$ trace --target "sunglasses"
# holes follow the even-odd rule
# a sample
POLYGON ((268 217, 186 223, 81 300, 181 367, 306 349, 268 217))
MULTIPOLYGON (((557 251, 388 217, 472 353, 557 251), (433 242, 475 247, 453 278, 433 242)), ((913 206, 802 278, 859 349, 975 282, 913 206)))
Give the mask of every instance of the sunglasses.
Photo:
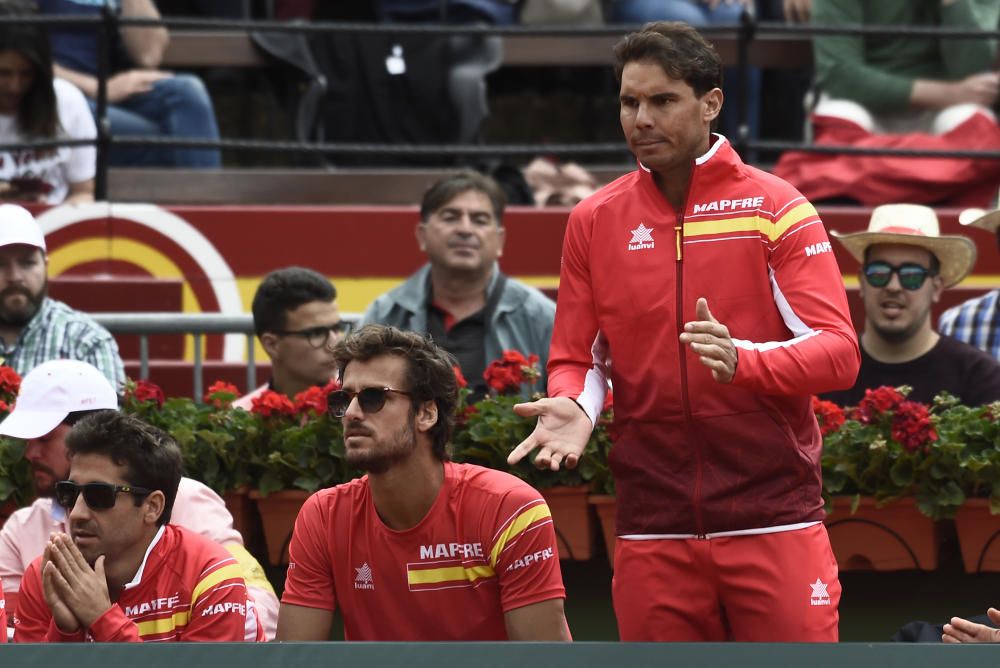
POLYGON ((394 393, 412 397, 412 393, 387 387, 369 387, 356 392, 337 390, 330 393, 327 397, 329 414, 337 418, 342 418, 354 398, 357 397, 359 405, 362 411, 367 414, 377 413, 383 408, 390 393, 394 393))
POLYGON ((72 509, 81 493, 88 507, 94 510, 106 510, 114 507, 119 493, 127 493, 139 496, 149 495, 153 490, 131 485, 119 485, 103 482, 93 482, 80 485, 71 481, 60 481, 55 483, 55 497, 58 503, 67 510, 72 509))
POLYGON ((348 333, 351 328, 351 323, 342 320, 330 325, 324 325, 297 330, 274 330, 274 333, 281 336, 295 336, 305 339, 313 348, 320 348, 326 345, 331 334, 338 336, 348 333))
POLYGON ((891 280, 893 273, 897 275, 901 286, 907 290, 914 291, 920 289, 928 277, 937 273, 916 263, 905 263, 899 266, 894 266, 882 261, 874 261, 865 265, 862 272, 871 287, 882 288, 888 285, 891 280))

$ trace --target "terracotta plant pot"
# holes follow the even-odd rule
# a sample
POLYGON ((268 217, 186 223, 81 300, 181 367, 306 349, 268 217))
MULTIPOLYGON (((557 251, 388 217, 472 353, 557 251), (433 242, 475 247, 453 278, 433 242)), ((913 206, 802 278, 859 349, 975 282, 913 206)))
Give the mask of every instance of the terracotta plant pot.
POLYGON ((250 490, 249 497, 255 501, 261 518, 261 523, 267 548, 268 562, 272 565, 280 565, 287 564, 289 560, 288 549, 297 513, 311 493, 300 490, 282 490, 263 496, 256 490, 250 490))
POLYGON ((550 509, 556 533, 560 559, 589 560, 592 556, 595 534, 588 501, 589 489, 586 485, 577 487, 553 487, 541 491, 550 509))
POLYGON ((989 499, 972 498, 966 500, 957 510, 955 524, 965 569, 968 573, 991 572, 1000 571, 1000 515, 991 515, 989 499))
POLYGON ((614 552, 616 541, 616 497, 611 495, 600 495, 592 494, 588 499, 590 504, 594 506, 602 532, 609 564, 614 567, 614 552))
POLYGON ((242 535, 245 547, 254 544, 259 532, 259 523, 254 512, 254 502, 249 495, 249 488, 244 488, 226 491, 222 496, 223 500, 233 519, 234 528, 242 535))
POLYGON ((840 570, 865 570, 888 571, 913 569, 934 570, 938 565, 939 532, 937 523, 919 512, 913 499, 902 499, 877 507, 874 498, 863 497, 856 512, 852 515, 850 511, 851 497, 834 497, 833 511, 827 515, 825 521, 840 570))

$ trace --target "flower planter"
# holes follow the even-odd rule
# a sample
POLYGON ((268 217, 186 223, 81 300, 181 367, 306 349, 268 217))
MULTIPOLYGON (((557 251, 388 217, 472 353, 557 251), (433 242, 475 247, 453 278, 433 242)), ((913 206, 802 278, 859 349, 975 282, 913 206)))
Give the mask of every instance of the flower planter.
POLYGON ((958 508, 955 519, 955 524, 965 569, 968 573, 991 572, 1000 571, 1000 515, 991 515, 989 499, 969 498, 958 508))
POLYGON ((311 493, 301 490, 285 490, 274 492, 266 496, 261 495, 257 490, 250 490, 249 497, 255 501, 259 512, 267 550, 268 562, 272 565, 288 564, 288 549, 297 513, 311 493))
POLYGON ((588 499, 590 504, 594 506, 600 525, 609 563, 614 568, 614 553, 616 541, 616 497, 611 495, 602 495, 592 494, 588 499))
POLYGON ((588 501, 589 486, 579 486, 577 487, 553 487, 540 491, 550 509, 556 534, 560 559, 581 560, 589 560, 592 556, 595 534, 588 501))
POLYGON ((863 497, 856 512, 850 513, 851 497, 833 497, 833 511, 824 519, 840 570, 865 570, 888 571, 913 569, 934 570, 938 565, 939 532, 937 523, 919 512, 913 499, 900 499, 877 508, 874 498, 863 497))
POLYGON ((249 489, 245 487, 240 489, 226 491, 222 496, 223 500, 233 519, 234 528, 242 535, 245 546, 253 545, 259 533, 259 524, 254 512, 254 502, 249 495, 249 489))

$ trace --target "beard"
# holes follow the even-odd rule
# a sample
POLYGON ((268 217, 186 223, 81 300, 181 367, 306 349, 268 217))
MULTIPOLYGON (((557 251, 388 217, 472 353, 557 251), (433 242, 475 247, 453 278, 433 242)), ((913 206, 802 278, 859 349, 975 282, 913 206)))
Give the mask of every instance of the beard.
POLYGON ((47 466, 37 463, 31 464, 34 487, 37 497, 44 498, 49 498, 54 497, 55 489, 55 482, 58 480, 64 480, 68 476, 63 476, 59 477, 54 470, 47 466), (48 479, 43 482, 39 480, 36 474, 41 473, 48 475, 48 479))
MULTIPOLYGON (((345 461, 350 466, 374 474, 381 474, 386 472, 396 464, 408 458, 416 447, 412 416, 395 432, 385 439, 376 441, 370 449, 365 450, 345 448, 345 461)), ((348 424, 344 430, 348 429, 352 426, 348 424)))
POLYGON ((38 312, 47 294, 47 277, 37 294, 33 294, 26 288, 22 286, 10 286, 0 293, 0 325, 16 327, 23 327, 33 319, 38 312), (26 298, 26 304, 19 308, 9 308, 5 306, 7 300, 10 296, 19 294, 26 298))

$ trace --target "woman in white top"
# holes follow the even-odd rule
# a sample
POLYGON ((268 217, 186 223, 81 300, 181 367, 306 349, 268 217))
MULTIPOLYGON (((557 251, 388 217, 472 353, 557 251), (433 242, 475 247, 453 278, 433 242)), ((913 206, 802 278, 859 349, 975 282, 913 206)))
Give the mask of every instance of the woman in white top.
MULTIPOLYGON (((54 77, 50 42, 43 26, 0 23, 0 145, 55 138, 92 139, 96 136, 96 128, 85 98, 81 92, 68 82, 54 77)), ((93 201, 96 152, 94 145, 72 147, 0 150, 0 199, 58 204, 64 202, 80 203, 93 201)))

